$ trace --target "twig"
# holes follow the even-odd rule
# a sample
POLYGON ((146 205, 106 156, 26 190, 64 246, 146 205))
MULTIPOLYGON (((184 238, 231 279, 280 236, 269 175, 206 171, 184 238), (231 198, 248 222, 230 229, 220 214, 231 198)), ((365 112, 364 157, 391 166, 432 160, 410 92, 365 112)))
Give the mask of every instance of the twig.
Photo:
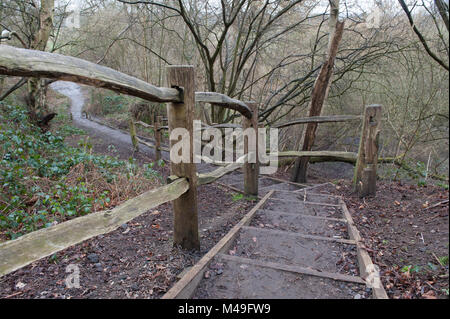
POLYGON ((432 286, 432 285, 425 281, 426 284, 431 288, 436 291, 440 291, 432 286))
POLYGON ((3 297, 6 299, 19 295, 23 293, 23 291, 18 291, 20 292, 16 292, 7 296, 3 297))
POLYGON ((423 233, 420 233, 421 237, 420 237, 423 242, 423 244, 425 244, 424 237, 423 238, 423 233))
POLYGON ((445 267, 441 262, 434 252, 432 252, 433 257, 434 257, 442 268, 445 269, 445 267))
POLYGON ((424 209, 426 210, 439 206, 443 204, 445 204, 449 202, 449 200, 445 200, 443 201, 438 203, 424 209))

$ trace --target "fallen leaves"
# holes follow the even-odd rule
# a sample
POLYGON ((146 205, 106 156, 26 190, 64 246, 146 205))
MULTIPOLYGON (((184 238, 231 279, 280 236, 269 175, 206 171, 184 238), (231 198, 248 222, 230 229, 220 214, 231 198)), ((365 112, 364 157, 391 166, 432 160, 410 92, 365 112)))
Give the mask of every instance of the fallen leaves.
POLYGON ((351 186, 346 192, 341 192, 355 223, 360 231, 364 241, 364 245, 376 264, 380 265, 383 284, 390 298, 401 299, 421 298, 426 299, 434 299, 448 296, 448 267, 444 269, 429 253, 434 250, 440 256, 448 255, 448 245, 444 250, 443 243, 448 242, 448 192, 443 192, 437 187, 419 188, 405 184, 380 181, 377 185, 377 197, 361 199, 351 193, 351 186), (413 265, 407 268, 403 265, 413 265))
POLYGON ((15 286, 17 289, 22 289, 27 285, 24 283, 19 281, 15 286))
POLYGON ((421 296, 426 299, 437 299, 435 292, 433 290, 429 290, 428 292, 422 294, 421 296))

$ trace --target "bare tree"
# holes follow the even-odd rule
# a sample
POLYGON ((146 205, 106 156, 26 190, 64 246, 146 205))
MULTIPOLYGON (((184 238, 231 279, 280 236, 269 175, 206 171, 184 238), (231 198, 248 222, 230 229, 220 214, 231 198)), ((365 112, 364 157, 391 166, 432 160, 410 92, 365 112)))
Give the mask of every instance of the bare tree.
MULTIPOLYGON (((330 18, 329 22, 331 30, 329 36, 328 54, 321 68, 318 76, 315 82, 311 96, 309 116, 318 116, 321 114, 323 105, 327 97, 331 83, 331 78, 333 73, 334 63, 338 49, 339 44, 342 38, 344 27, 344 22, 339 21, 339 0, 330 0, 330 18)), ((293 181, 297 181, 302 183, 306 182, 306 176, 309 157, 302 157, 297 159, 292 178, 293 181)), ((315 133, 317 129, 317 123, 309 123, 304 134, 302 151, 311 151, 315 138, 315 133)))
MULTIPOLYGON (((398 0, 398 1, 406 15, 411 26, 414 32, 417 36, 420 42, 427 53, 430 57, 446 70, 448 71, 449 69, 448 61, 446 61, 441 57, 439 57, 437 53, 433 51, 429 44, 429 41, 425 37, 422 32, 418 29, 417 24, 413 19, 412 12, 408 7, 404 0, 398 0)), ((438 8, 439 16, 444 22, 447 30, 447 37, 449 29, 448 8, 447 4, 443 1, 439 0, 435 0, 436 7, 438 8)), ((445 43, 444 37, 442 35, 442 31, 439 25, 436 21, 437 15, 431 12, 424 2, 422 2, 422 7, 431 15, 432 19, 436 22, 435 27, 440 39, 444 41, 444 45, 446 50, 447 60, 448 60, 448 43, 445 43)))
MULTIPOLYGON (((207 1, 191 1, 188 6, 183 0, 178 0, 176 6, 170 6, 164 3, 148 1, 134 1, 118 0, 128 4, 144 4, 162 7, 179 15, 187 27, 192 37, 202 62, 205 72, 206 85, 208 90, 242 98, 244 92, 237 90, 238 85, 242 85, 249 80, 255 67, 259 50, 270 42, 275 40, 299 25, 298 21, 288 25, 276 25, 282 18, 290 13, 298 5, 304 0, 297 0, 288 2, 279 0, 273 1, 268 0, 262 1, 248 0, 230 1, 220 0, 220 8, 216 8, 214 3, 207 1)), ((223 122, 231 119, 222 108, 216 109, 212 108, 211 114, 213 122, 223 122)))

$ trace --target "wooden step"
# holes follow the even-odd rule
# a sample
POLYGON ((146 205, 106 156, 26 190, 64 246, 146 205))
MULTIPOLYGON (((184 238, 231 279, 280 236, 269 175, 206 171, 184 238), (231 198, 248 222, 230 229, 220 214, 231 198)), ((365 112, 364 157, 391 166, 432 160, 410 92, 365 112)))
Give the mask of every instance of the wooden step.
POLYGON ((224 254, 221 253, 217 255, 220 259, 233 261, 237 263, 245 264, 262 267, 272 268, 272 269, 302 274, 333 279, 334 280, 344 281, 362 284, 365 284, 365 282, 361 277, 357 276, 352 276, 344 274, 327 272, 314 270, 314 269, 297 266, 283 264, 272 262, 266 262, 252 259, 224 254))
POLYGON ((264 209, 260 209, 256 212, 259 213, 277 214, 281 215, 294 216, 301 218, 307 218, 325 220, 339 222, 347 223, 346 219, 317 216, 309 215, 305 215, 296 213, 292 213, 281 211, 264 209))
POLYGON ((345 244, 356 245, 356 241, 354 240, 348 239, 344 239, 329 237, 318 236, 305 234, 302 234, 294 232, 278 230, 265 228, 261 228, 250 226, 244 226, 243 225, 242 230, 249 230, 256 231, 262 233, 284 236, 309 239, 316 240, 329 241, 341 243, 345 244))
POLYGON ((329 206, 325 205, 308 205, 307 202, 299 201, 272 200, 268 200, 261 209, 280 211, 288 213, 295 213, 301 215, 317 216, 321 217, 332 218, 344 218, 342 207, 338 205, 329 206))
POLYGON ((339 204, 332 204, 316 202, 312 202, 300 200, 295 200, 276 198, 270 198, 270 201, 276 201, 289 202, 298 203, 302 203, 305 205, 311 205, 322 206, 337 207, 341 207, 341 205, 339 204))

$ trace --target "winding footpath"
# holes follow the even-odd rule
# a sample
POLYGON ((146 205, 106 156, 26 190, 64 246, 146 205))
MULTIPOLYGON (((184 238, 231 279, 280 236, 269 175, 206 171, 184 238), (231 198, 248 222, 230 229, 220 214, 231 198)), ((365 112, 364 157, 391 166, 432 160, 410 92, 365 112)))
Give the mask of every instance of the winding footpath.
MULTIPOLYGON (((113 140, 117 144, 125 145, 132 147, 130 136, 118 130, 97 123, 83 117, 82 110, 86 100, 82 90, 81 86, 72 82, 58 81, 51 84, 51 88, 59 93, 68 97, 71 101, 71 112, 74 125, 87 131, 89 135, 94 135, 99 137, 106 142, 109 143, 113 140)), ((154 157, 154 150, 142 144, 140 146, 140 150, 149 156, 154 157)), ((165 157, 169 158, 167 152, 163 152, 165 157)))

